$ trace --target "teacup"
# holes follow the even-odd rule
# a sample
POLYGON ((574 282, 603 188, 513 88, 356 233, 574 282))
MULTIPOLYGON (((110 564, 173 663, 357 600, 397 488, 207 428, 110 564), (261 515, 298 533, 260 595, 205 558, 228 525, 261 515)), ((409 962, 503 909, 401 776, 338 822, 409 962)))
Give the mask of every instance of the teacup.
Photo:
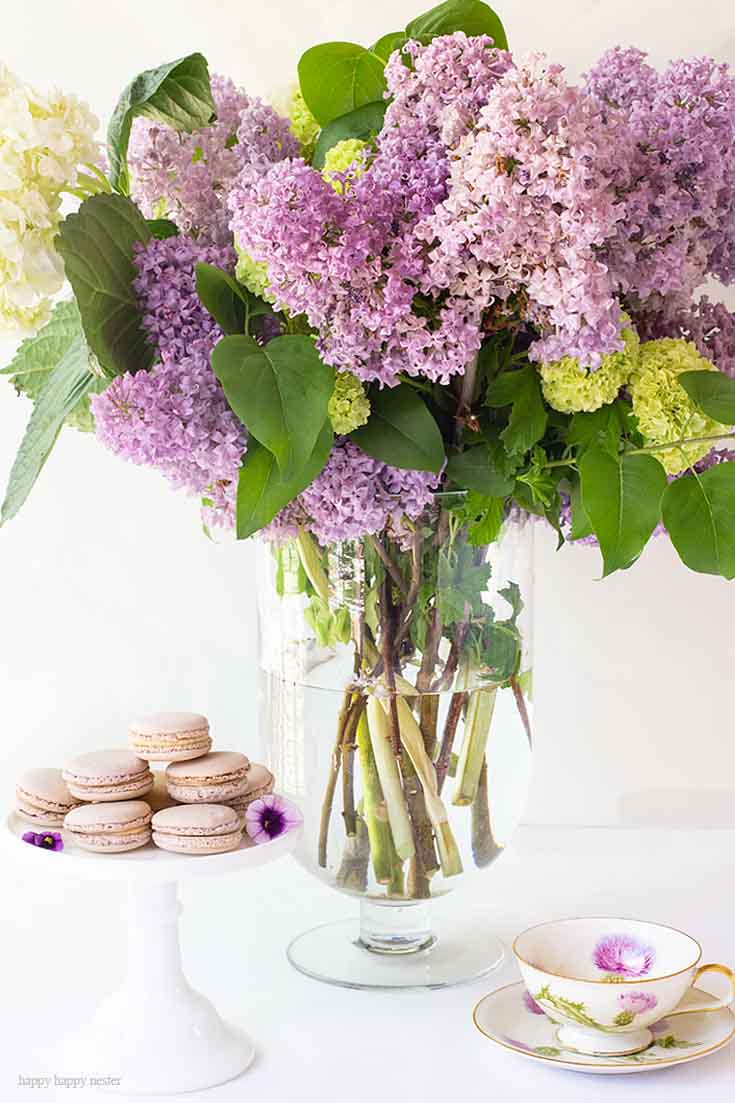
POLYGON ((512 945, 528 993, 551 1020, 560 1026, 557 1036, 564 1047, 592 1055, 625 1055, 643 1050, 653 1041, 649 1025, 677 1014, 718 1010, 735 1002, 735 975, 728 967, 718 964, 699 965, 703 953, 698 941, 683 932, 661 924, 614 917, 586 917, 546 922, 523 931, 512 945), (678 1007, 688 988, 709 970, 729 977, 731 992, 728 999, 678 1007))

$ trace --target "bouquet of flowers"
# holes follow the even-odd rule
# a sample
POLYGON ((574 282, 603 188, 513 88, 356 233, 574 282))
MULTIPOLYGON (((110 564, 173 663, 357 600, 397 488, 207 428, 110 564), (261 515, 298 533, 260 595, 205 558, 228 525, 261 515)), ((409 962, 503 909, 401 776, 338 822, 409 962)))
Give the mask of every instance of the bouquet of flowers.
POLYGON ((456 776, 455 803, 472 806, 476 857, 492 851, 482 795, 485 745, 497 688, 510 687, 529 734, 519 622, 523 596, 512 582, 503 587, 504 616, 483 597, 489 582, 488 553, 506 526, 540 518, 565 539, 598 544, 606 574, 632 566, 652 534, 667 533, 684 563, 696 571, 735 577, 735 453, 727 449, 735 423, 735 314, 695 292, 707 278, 735 280, 735 73, 709 59, 677 60, 658 73, 637 49, 612 48, 574 85, 553 61, 511 54, 499 16, 479 0, 448 0, 368 47, 337 41, 310 47, 299 61, 297 86, 284 113, 244 92, 195 54, 141 74, 125 89, 110 121, 103 152, 88 108, 67 95, 41 96, 0 70, 0 324, 31 332, 4 373, 34 405, 2 505, 3 523, 22 506, 63 425, 89 430, 123 459, 154 467, 201 502, 204 523, 271 541, 279 592, 301 594, 307 619, 320 646, 352 645, 355 675, 346 687, 322 823, 321 861, 338 770, 344 768, 344 822, 356 851, 364 824, 377 879, 395 894, 424 895, 433 870, 455 873, 461 865, 440 793, 450 765, 456 776), (442 735, 433 698, 451 690, 442 735), (363 797, 355 797, 352 772, 356 753, 363 769, 363 797), (350 540, 358 549, 347 579, 343 546, 350 540), (460 718, 466 734, 458 757, 452 751, 460 718), (50 305, 66 279, 74 295, 50 305), (81 201, 69 214, 61 203, 69 195, 81 201))

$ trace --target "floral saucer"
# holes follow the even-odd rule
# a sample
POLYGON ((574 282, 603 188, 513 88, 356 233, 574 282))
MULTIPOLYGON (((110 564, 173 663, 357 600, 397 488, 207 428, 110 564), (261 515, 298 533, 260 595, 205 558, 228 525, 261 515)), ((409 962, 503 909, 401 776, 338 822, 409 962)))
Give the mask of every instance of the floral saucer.
MULTIPOLYGON (((562 1046, 557 1039, 558 1026, 552 1022, 530 996, 521 981, 497 989, 483 998, 475 1007, 473 1018, 477 1029, 491 1041, 522 1056, 570 1070, 604 1074, 618 1074, 642 1072, 696 1060, 725 1046, 735 1035, 735 1014, 728 1008, 714 1009, 705 1013, 679 1014, 653 1024, 654 1042, 644 1051, 624 1056, 590 1056, 562 1046)), ((701 1007, 702 997, 707 998, 710 994, 693 988, 684 997, 681 1007, 697 1004, 701 1007)))

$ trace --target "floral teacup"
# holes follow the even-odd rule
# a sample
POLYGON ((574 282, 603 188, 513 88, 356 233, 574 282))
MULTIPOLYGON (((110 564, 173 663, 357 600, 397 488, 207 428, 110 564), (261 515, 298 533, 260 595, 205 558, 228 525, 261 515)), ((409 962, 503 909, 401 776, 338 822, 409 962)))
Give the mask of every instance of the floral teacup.
POLYGON ((678 1014, 717 1010, 735 1002, 735 974, 723 964, 699 964, 703 952, 697 941, 685 933, 660 924, 613 917, 587 917, 547 922, 528 929, 517 937, 512 947, 530 997, 560 1028, 557 1035, 566 1048, 593 1055, 624 1055, 645 1049, 653 1038, 648 1026, 663 1018, 678 1014), (706 971, 720 972, 730 979, 730 998, 676 1010, 688 988, 706 971))

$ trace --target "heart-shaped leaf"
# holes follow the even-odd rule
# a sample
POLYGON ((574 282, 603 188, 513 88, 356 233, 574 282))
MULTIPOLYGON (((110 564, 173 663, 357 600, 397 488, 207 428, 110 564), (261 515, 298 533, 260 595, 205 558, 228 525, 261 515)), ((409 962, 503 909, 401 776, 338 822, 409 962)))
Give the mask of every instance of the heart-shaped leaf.
POLYGON ((474 491, 487 496, 503 498, 513 490, 515 480, 497 469, 493 464, 489 449, 484 445, 479 445, 467 449, 449 459, 446 470, 447 477, 460 487, 474 491))
POLYGON ((321 361, 311 338, 300 335, 278 336, 262 348, 251 336, 226 336, 214 348, 211 361, 213 370, 223 386, 229 404, 251 434, 275 456, 281 476, 286 480, 295 477, 309 460, 327 416, 327 406, 334 387, 334 370, 321 361))
POLYGON ((661 500, 667 485, 666 474, 661 464, 652 455, 638 454, 623 455, 619 460, 599 447, 586 452, 579 463, 582 505, 597 537, 603 555, 605 576, 616 570, 629 568, 640 554, 661 516, 661 500))
POLYGON ((367 424, 349 434, 351 438, 368 456, 400 468, 440 472, 445 460, 443 441, 438 425, 423 401, 409 384, 401 384, 397 387, 378 390, 370 395, 371 413, 367 424))
POLYGON ((323 128, 316 143, 312 164, 319 169, 323 169, 326 155, 331 148, 339 142, 348 139, 368 140, 381 131, 387 106, 383 100, 369 103, 333 120, 323 128))
POLYGON ((153 119, 178 131, 190 133, 210 124, 216 118, 206 58, 198 52, 139 74, 126 88, 115 108, 108 127, 107 142, 110 182, 114 188, 124 194, 130 192, 126 157, 133 118, 140 115, 153 119))
POLYGON ((721 423, 728 425, 735 425, 735 380, 720 371, 708 371, 702 370, 686 372, 678 376, 678 381, 695 404, 708 416, 721 423))
POLYGON ((723 462, 698 475, 690 474, 675 480, 668 486, 663 501, 663 519, 672 541, 685 565, 698 572, 721 575, 728 579, 735 578, 735 462, 723 462))
POLYGON ((313 115, 322 126, 362 106, 382 99, 386 89, 383 59, 360 45, 346 42, 331 42, 318 45, 306 51, 299 60, 298 71, 300 88, 305 101, 313 115))
POLYGON ((390 56, 394 51, 403 47, 408 40, 406 33, 402 31, 390 32, 382 36, 371 48, 371 52, 387 62, 390 56))
POLYGON ((437 36, 450 34, 456 31, 462 31, 469 36, 489 35, 498 49, 506 50, 508 46, 506 34, 501 20, 490 6, 478 0, 447 0, 409 23, 406 28, 408 38, 426 42, 437 36))

